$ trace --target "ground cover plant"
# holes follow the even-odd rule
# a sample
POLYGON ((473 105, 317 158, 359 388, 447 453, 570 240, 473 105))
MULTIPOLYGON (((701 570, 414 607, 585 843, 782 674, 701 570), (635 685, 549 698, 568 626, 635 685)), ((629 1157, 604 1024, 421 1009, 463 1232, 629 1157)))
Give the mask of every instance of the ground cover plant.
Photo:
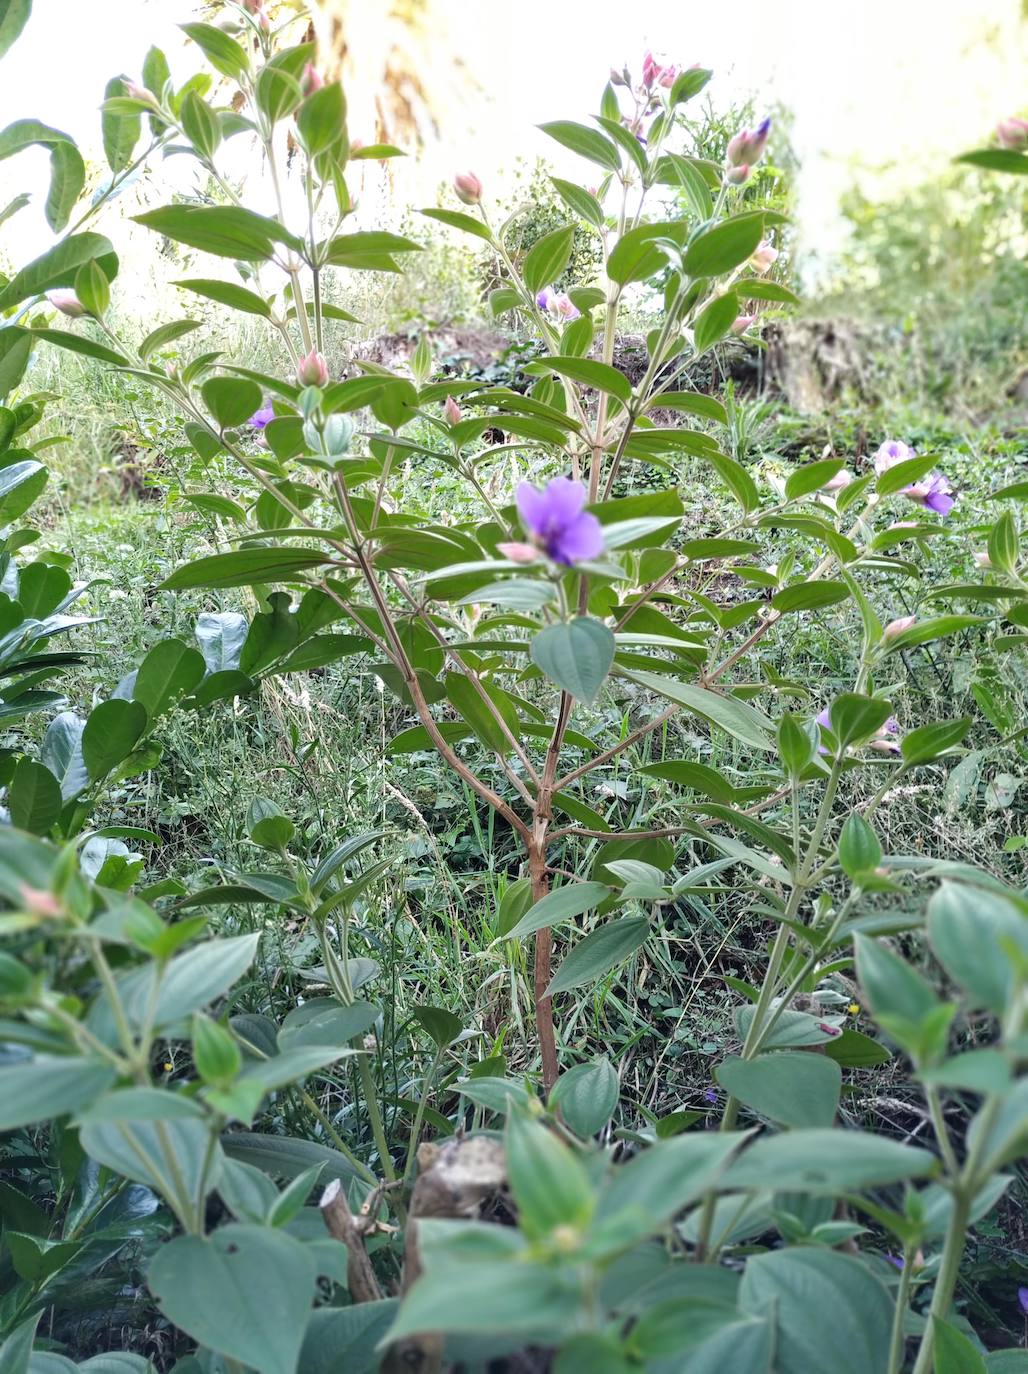
MULTIPOLYGON (((999 1374, 1025 1369, 1021 1161, 1028 1152, 1028 917, 1017 833, 1025 614, 1017 437, 996 436, 985 462, 919 426, 874 429, 860 444, 765 443, 774 411, 724 374, 800 302, 786 276, 788 225, 768 117, 728 130, 699 112, 710 72, 656 61, 613 73, 593 118, 545 126, 584 166, 580 180, 551 179, 562 211, 539 232, 532 205, 500 218, 490 188, 466 171, 408 232, 356 226, 349 174, 400 150, 349 143, 343 86, 325 77, 304 15, 247 0, 185 27, 203 69, 176 88, 160 51, 107 85, 102 111, 109 186, 84 205, 85 168, 72 138, 30 119, 0 134, 0 154, 40 142, 51 151, 50 223, 62 239, 0 286, 0 483, 5 824, 0 830, 1 1370, 493 1370, 999 1374), (115 588, 73 585, 69 558, 17 523, 43 496, 47 470, 30 435, 60 396, 31 391, 30 359, 41 348, 77 355, 144 406, 170 464, 156 475, 163 546, 143 565, 135 522, 70 525, 115 588), (367 274, 400 274, 430 234, 468 246, 512 352, 492 370, 437 356, 426 327, 402 366, 360 359, 340 377, 333 345, 367 274), (260 353, 227 325, 213 349, 193 316, 132 327, 117 311, 118 240, 104 209, 128 177, 166 151, 194 159, 211 194, 143 209, 135 218, 181 266, 180 296, 265 329, 260 353), (257 214, 220 166, 224 143, 254 139, 275 187, 302 186, 305 211, 257 214), (997 843, 976 845, 971 822, 936 842, 896 815, 944 791, 946 814, 983 805, 997 843), (129 595, 144 609, 129 636, 122 622, 129 595)), ((1022 185, 1025 131, 1014 119, 969 164, 1022 185)), ((0 4, 0 46, 13 44, 29 6, 0 4)))

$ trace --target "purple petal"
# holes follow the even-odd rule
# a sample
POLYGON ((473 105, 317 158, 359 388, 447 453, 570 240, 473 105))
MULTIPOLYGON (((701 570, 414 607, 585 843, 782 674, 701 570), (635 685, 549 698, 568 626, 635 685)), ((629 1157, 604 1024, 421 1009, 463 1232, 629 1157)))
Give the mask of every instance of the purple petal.
POLYGON ((545 535, 549 508, 544 491, 540 491, 527 481, 522 481, 517 488, 516 503, 519 514, 526 530, 539 536, 545 535))
POLYGON ((935 490, 928 493, 924 501, 925 506, 929 509, 943 517, 947 516, 952 509, 955 503, 953 496, 947 491, 935 490))
POLYGON ((1028 1316, 1028 1287, 1023 1286, 1018 1288, 1018 1302, 1023 1312, 1028 1316))
POLYGON ((569 565, 596 557, 604 550, 604 541, 601 524, 592 513, 582 512, 553 534, 548 543, 548 551, 554 561, 569 565))
POLYGON ((257 429, 263 430, 269 422, 275 418, 275 413, 273 407, 269 405, 259 408, 249 420, 250 426, 257 429))
POLYGON ((562 527, 575 519, 586 505, 587 493, 584 483, 565 477, 557 477, 550 481, 542 494, 547 504, 549 525, 551 529, 562 527))
POLYGON ((538 307, 542 310, 548 310, 554 295, 552 288, 548 286, 541 289, 536 296, 536 302, 538 307))

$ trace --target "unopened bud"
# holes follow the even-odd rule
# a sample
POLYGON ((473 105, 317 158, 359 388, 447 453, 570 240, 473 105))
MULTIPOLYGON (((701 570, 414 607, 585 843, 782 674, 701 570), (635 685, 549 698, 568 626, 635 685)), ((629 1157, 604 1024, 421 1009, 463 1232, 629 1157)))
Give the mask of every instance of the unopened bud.
POLYGON ((505 542, 497 544, 497 551, 504 557, 510 561, 523 564, 534 562, 539 556, 539 550, 533 545, 523 542, 505 542))
POLYGON ((444 418, 449 425, 455 425, 461 421, 462 417, 462 412, 459 405, 453 397, 448 396, 444 402, 443 411, 444 418))
POLYGON ((79 318, 88 313, 73 290, 57 289, 46 293, 47 299, 51 305, 63 314, 71 318, 79 318))
POLYGON ((133 99, 144 102, 151 105, 156 104, 156 99, 152 92, 132 81, 126 81, 123 81, 125 95, 133 99))
POLYGON ((1010 117, 1001 121, 996 127, 996 136, 999 143, 1004 149, 1018 151, 1028 148, 1028 121, 1017 117, 1010 117))
POLYGON ((325 86, 325 79, 318 70, 311 63, 307 63, 304 69, 301 81, 301 90, 305 97, 325 86))
POLYGON ((458 198, 465 204, 471 206, 480 203, 483 189, 482 184, 477 175, 472 172, 466 172, 455 175, 453 184, 458 198))
POLYGON ((301 386, 315 386, 322 387, 326 385, 329 379, 329 370, 324 356, 314 348, 301 361, 297 370, 297 379, 301 386))
POLYGON ((727 169, 726 179, 729 184, 734 185, 741 185, 749 178, 751 171, 751 166, 744 164, 727 169))
POLYGON ((47 890, 34 888, 22 882, 19 886, 21 902, 26 912, 42 918, 55 918, 62 915, 62 906, 56 897, 47 890))
POLYGON ((759 275, 763 275, 773 266, 779 255, 778 251, 766 240, 761 242, 749 259, 749 264, 753 271, 759 275))
POLYGON ((985 550, 978 550, 973 553, 973 560, 977 567, 984 569, 991 569, 993 566, 989 553, 985 550))
POLYGON ((822 487, 822 490, 832 493, 842 490, 848 486, 853 480, 853 478, 849 471, 844 468, 835 473, 822 487))
POLYGON ((744 334, 756 321, 758 317, 754 314, 737 316, 731 327, 731 332, 737 335, 744 334))
POLYGON ((771 122, 768 116, 754 130, 744 129, 735 134, 727 145, 726 159, 729 166, 736 167, 744 165, 751 167, 759 161, 766 149, 771 122))
POLYGON ((916 616, 911 615, 903 617, 897 618, 893 620, 884 628, 883 637, 886 641, 896 638, 914 625, 916 621, 916 616))

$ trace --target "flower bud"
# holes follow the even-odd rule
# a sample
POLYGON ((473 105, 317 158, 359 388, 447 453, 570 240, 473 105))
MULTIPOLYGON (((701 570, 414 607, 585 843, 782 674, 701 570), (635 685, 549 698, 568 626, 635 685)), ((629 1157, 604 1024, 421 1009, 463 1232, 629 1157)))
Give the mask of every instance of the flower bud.
POLYGON ((773 266, 779 255, 778 251, 765 239, 758 246, 749 259, 749 264, 753 271, 759 275, 763 275, 773 266))
POLYGON ((1015 117, 1010 117, 1001 121, 996 127, 996 137, 1002 148, 1015 151, 1019 151, 1028 148, 1028 121, 1015 117))
POLYGON ((742 185, 749 177, 751 173, 751 167, 745 164, 728 169, 726 176, 727 182, 732 185, 742 185))
POLYGON ((895 638, 913 626, 917 618, 913 615, 897 618, 888 623, 884 629, 883 634, 883 638, 887 641, 895 638))
POLYGON ((57 289, 46 293, 47 299, 51 305, 63 314, 71 318, 79 318, 85 315, 87 311, 78 298, 74 291, 67 289, 57 289))
POLYGON ((512 562, 526 564, 535 561, 539 556, 539 550, 533 545, 523 542, 506 542, 497 544, 497 551, 504 557, 512 562))
POLYGON ((455 175, 453 183, 457 196, 464 204, 471 206, 480 204, 482 193, 482 184, 477 175, 472 172, 466 172, 455 175))
POLYGON ((315 386, 322 387, 326 385, 329 379, 329 370, 324 356, 314 348, 301 361, 297 370, 297 379, 301 386, 315 386))
POLYGON ((452 426, 460 422, 462 418, 462 412, 459 405, 453 397, 448 396, 444 402, 443 413, 446 423, 452 426))
POLYGON ((301 90, 305 97, 325 86, 325 81, 323 76, 313 64, 307 63, 304 69, 301 81, 301 90))
POLYGON ((611 67, 609 74, 610 83, 614 86, 625 86, 629 84, 624 75, 611 67))
POLYGON ((740 314, 734 321, 731 327, 732 334, 740 335, 744 333, 756 322, 757 318, 756 314, 748 315, 744 315, 740 314))
POLYGON ((42 918, 55 918, 61 916, 63 909, 60 902, 54 894, 46 890, 34 888, 23 882, 19 886, 22 907, 30 914, 42 918))
POLYGON ((123 83, 125 95, 133 99, 145 102, 152 105, 156 104, 156 100, 152 92, 132 81, 125 80, 123 83))
POLYGON ((977 567, 984 569, 991 569, 993 566, 989 553, 985 550, 978 550, 973 553, 973 560, 977 567))
POLYGON ((726 155, 728 165, 734 167, 745 165, 751 167, 760 160, 766 148, 771 122, 770 118, 766 117, 755 130, 744 129, 735 134, 728 143, 726 155))
POLYGON ((854 480, 852 476, 847 469, 841 469, 822 485, 822 490, 830 493, 834 493, 844 489, 854 480))

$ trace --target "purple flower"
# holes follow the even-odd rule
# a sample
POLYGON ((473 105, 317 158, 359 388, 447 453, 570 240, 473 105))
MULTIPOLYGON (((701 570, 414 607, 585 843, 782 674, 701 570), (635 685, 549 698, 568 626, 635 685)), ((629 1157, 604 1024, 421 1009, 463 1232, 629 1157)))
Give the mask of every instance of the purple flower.
POLYGON ((539 308, 565 321, 570 321, 580 318, 581 311, 574 305, 567 293, 556 293, 551 285, 541 289, 537 295, 536 302, 539 308))
POLYGON ((736 133, 729 141, 727 147, 727 162, 729 167, 752 166, 760 160, 766 148, 771 122, 770 117, 766 117, 755 130, 743 129, 736 133))
POLYGON ((706 1101, 712 1104, 716 1104, 718 1101, 718 1095, 716 1090, 712 1088, 709 1088, 705 1090, 703 1095, 706 1101))
POLYGON ((897 1269, 901 1271, 905 1268, 904 1258, 888 1253, 886 1253, 884 1257, 886 1261, 897 1269))
POLYGON ((899 463, 911 460, 917 456, 914 450, 901 441, 895 440, 887 440, 881 444, 874 457, 874 469, 876 474, 880 475, 899 463))
POLYGON ((587 494, 583 483, 564 477, 556 477, 541 491, 526 481, 519 485, 516 498, 518 510, 524 527, 552 560, 568 566, 598 556, 604 549, 602 529, 596 517, 584 510, 587 494))
POLYGON ((947 517, 955 502, 955 498, 947 477, 934 470, 924 478, 903 489, 902 494, 917 502, 926 508, 943 517, 947 517))
POLYGON ((262 407, 251 416, 248 423, 251 427, 259 430, 263 430, 271 420, 275 419, 275 413, 272 405, 267 405, 262 407))
POLYGON ((1023 1313, 1028 1317, 1028 1287, 1023 1286, 1018 1288, 1018 1301, 1023 1313))

